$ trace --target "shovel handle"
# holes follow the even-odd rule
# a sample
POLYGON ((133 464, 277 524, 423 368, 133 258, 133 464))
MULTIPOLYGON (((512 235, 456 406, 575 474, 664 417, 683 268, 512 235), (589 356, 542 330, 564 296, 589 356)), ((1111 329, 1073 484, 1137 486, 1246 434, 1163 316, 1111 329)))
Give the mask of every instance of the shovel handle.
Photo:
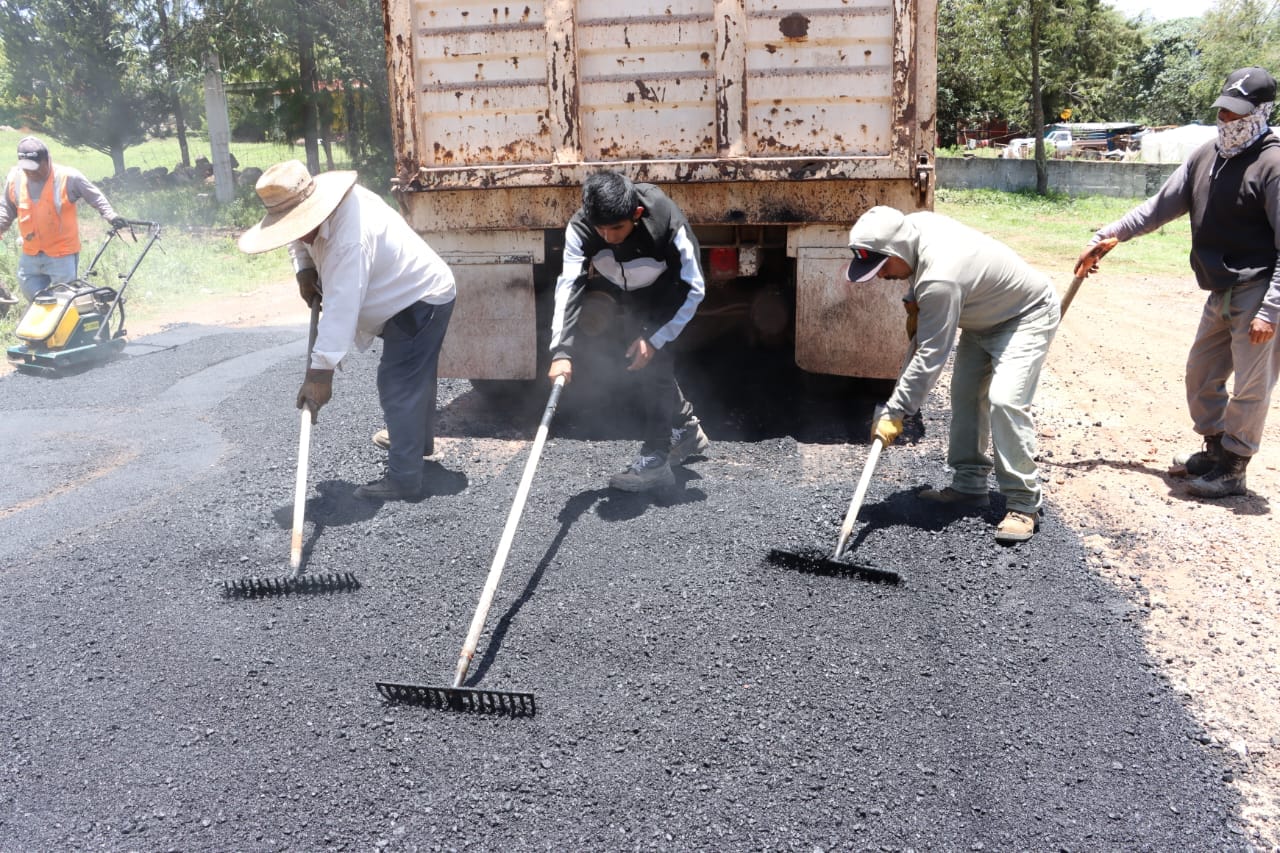
POLYGON ((556 378, 535 437, 520 483, 482 592, 457 664, 453 687, 461 687, 473 658, 499 581, 531 487, 532 481, 566 379, 563 375, 556 378))

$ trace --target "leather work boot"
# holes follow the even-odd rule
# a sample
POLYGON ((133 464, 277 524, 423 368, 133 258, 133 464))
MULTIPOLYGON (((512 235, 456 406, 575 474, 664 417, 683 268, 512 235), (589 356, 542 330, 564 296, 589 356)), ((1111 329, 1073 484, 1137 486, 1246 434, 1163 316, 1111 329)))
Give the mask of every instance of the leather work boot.
POLYGON ((385 476, 375 482, 355 488, 354 495, 358 499, 385 501, 398 500, 411 501, 419 499, 422 495, 421 487, 415 490, 407 488, 385 476))
POLYGON ((990 500, 988 493, 971 493, 959 491, 950 486, 948 486, 940 490, 929 487, 919 492, 918 497, 923 500, 942 505, 956 507, 968 507, 981 508, 989 506, 990 500))
POLYGON ((657 488, 674 485, 675 478, 667 458, 659 453, 646 454, 643 450, 640 455, 623 471, 612 476, 609 482, 610 487, 627 492, 642 492, 657 488))
POLYGON ((1008 511, 998 526, 995 533, 995 541, 1002 543, 1014 543, 1029 540, 1037 530, 1037 516, 1017 511, 1008 511))
POLYGON ((699 421, 696 418, 681 428, 672 428, 670 447, 668 454, 668 462, 673 466, 681 463, 690 456, 703 453, 709 446, 709 440, 702 429, 699 421))
MULTIPOLYGON (((378 447, 384 450, 390 451, 390 442, 389 431, 384 428, 375 432, 372 437, 372 442, 378 447)), ((424 448, 423 460, 430 460, 435 456, 434 449, 434 439, 429 439, 425 448, 424 448)))
POLYGON ((1246 481, 1246 469, 1251 457, 1234 454, 1224 448, 1221 452, 1221 457, 1212 470, 1188 483, 1188 491, 1195 496, 1213 499, 1247 494, 1246 481))
POLYGON ((1195 452, 1180 452, 1173 457, 1169 470, 1169 475, 1181 477, 1189 476, 1194 477, 1200 477, 1210 472, 1222 456, 1222 434, 1204 436, 1203 449, 1195 452))

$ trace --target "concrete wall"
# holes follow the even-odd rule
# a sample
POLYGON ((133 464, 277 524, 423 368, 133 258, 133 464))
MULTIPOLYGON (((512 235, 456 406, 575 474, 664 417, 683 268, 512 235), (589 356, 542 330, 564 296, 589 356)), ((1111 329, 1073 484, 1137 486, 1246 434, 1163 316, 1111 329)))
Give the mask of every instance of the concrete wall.
MULTIPOLYGON (((1154 194, 1178 165, 1096 161, 1050 160, 1048 164, 1048 184, 1050 190, 1074 196, 1101 195, 1131 198, 1144 198, 1154 194)), ((937 186, 941 188, 970 189, 993 189, 1003 191, 1034 191, 1036 184, 1035 160, 1012 160, 985 158, 957 158, 941 157, 936 159, 937 186)))

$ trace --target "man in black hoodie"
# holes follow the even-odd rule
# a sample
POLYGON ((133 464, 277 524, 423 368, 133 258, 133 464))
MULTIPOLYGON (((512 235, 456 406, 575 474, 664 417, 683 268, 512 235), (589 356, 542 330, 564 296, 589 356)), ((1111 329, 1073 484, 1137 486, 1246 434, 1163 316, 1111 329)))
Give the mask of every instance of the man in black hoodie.
POLYGON ((1192 237, 1190 261, 1200 288, 1209 292, 1186 367, 1186 393, 1194 428, 1204 439, 1203 450, 1175 455, 1170 474, 1193 477, 1187 489, 1197 497, 1216 498, 1246 493, 1246 467, 1259 447, 1273 388, 1280 373, 1280 350, 1275 333, 1280 311, 1280 142, 1269 128, 1269 117, 1278 91, 1275 79, 1265 69, 1250 67, 1231 72, 1213 106, 1218 110, 1218 138, 1195 150, 1155 195, 1120 219, 1099 229, 1090 245, 1111 236, 1123 241, 1145 234, 1184 214, 1189 214, 1192 237), (1234 372, 1234 382, 1229 394, 1226 381, 1234 372))
POLYGON ((709 442, 675 378, 671 344, 691 320, 705 293, 698 243, 682 212, 659 188, 650 184, 634 184, 622 174, 603 170, 588 177, 583 186, 583 203, 566 228, 562 273, 556 283, 552 329, 550 378, 571 377, 577 320, 588 277, 595 274, 617 288, 627 316, 626 343, 627 371, 636 371, 644 418, 644 440, 637 458, 610 480, 610 487, 635 493, 675 483, 671 466, 707 449, 709 442))

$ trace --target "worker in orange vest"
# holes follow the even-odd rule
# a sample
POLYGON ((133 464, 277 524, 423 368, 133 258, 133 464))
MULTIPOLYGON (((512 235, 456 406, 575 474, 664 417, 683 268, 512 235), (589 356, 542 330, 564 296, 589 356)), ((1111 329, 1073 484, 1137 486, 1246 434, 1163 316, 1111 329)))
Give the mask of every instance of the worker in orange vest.
POLYGON ((47 146, 34 136, 27 136, 18 143, 18 165, 10 170, 0 206, 0 237, 17 221, 22 250, 18 266, 19 287, 30 301, 49 284, 72 281, 77 278, 80 247, 76 202, 86 199, 116 229, 126 227, 127 221, 118 215, 100 189, 74 168, 52 164, 47 146))

